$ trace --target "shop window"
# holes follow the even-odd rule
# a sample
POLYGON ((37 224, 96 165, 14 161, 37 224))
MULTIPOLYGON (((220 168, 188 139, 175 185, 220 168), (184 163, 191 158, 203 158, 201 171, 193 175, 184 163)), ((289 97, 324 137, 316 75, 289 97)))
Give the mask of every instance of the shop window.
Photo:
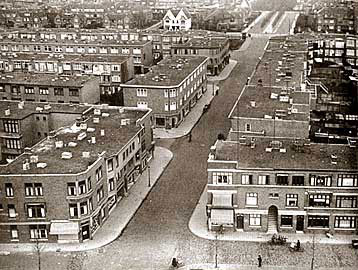
POLYGON ((293 225, 293 216, 291 215, 282 215, 281 218, 281 226, 292 227, 293 225))

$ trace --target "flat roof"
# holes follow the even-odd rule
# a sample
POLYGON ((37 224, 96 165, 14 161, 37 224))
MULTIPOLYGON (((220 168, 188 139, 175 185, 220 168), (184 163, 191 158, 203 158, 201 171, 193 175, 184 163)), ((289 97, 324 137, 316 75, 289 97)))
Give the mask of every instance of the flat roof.
POLYGON ((74 104, 64 103, 52 103, 34 102, 22 101, 24 102, 12 101, 7 101, 1 100, 0 105, 1 119, 22 119, 27 117, 35 113, 49 114, 52 113, 67 113, 82 114, 91 108, 87 105, 74 104), (10 115, 5 115, 5 110, 10 109, 10 115), (23 107, 20 110, 19 106, 23 107))
POLYGON ((0 55, 0 59, 7 59, 29 61, 35 60, 40 61, 47 61, 76 62, 74 61, 81 62, 90 62, 113 63, 122 63, 128 60, 131 56, 117 55, 101 55, 79 54, 69 54, 65 53, 61 54, 43 53, 9 53, 5 55, 0 55))
POLYGON ((197 38, 192 38, 190 39, 186 42, 182 44, 174 44, 173 43, 172 48, 205 48, 203 49, 212 48, 220 48, 225 45, 225 44, 228 40, 228 38, 226 37, 196 37, 197 38))
POLYGON ((96 80, 99 79, 93 76, 84 75, 78 76, 80 75, 68 75, 46 74, 33 74, 29 73, 11 72, 13 73, 8 73, 0 75, 0 83, 5 84, 15 84, 28 85, 49 86, 72 87, 81 87, 87 82, 91 80, 96 80))
POLYGON ((286 150, 272 149, 272 140, 268 138, 256 138, 254 149, 249 145, 241 144, 230 141, 217 141, 216 145, 215 160, 232 161, 238 161, 240 169, 258 168, 262 169, 299 170, 326 170, 333 171, 338 170, 353 171, 357 172, 358 168, 358 153, 357 148, 351 147, 347 145, 325 144, 317 144, 313 143, 307 144, 302 144, 298 147, 295 147, 295 141, 291 139, 282 140, 278 140, 282 145, 278 148, 286 150), (271 148, 271 152, 267 152, 266 148, 271 148))
POLYGON ((276 88, 270 87, 248 85, 243 91, 238 101, 233 108, 229 117, 254 118, 265 118, 265 116, 269 116, 273 118, 274 114, 281 119, 284 120, 309 121, 310 109, 309 92, 298 92, 286 91, 280 88, 274 87, 276 88), (297 112, 292 109, 297 108, 297 112))
POLYGON ((29 153, 25 152, 8 165, 0 166, 0 174, 74 174, 86 171, 90 165, 94 163, 104 151, 107 157, 117 154, 129 141, 132 138, 140 131, 141 127, 136 125, 136 121, 146 115, 151 110, 147 109, 131 108, 126 107, 122 113, 118 107, 108 107, 108 109, 101 109, 101 115, 94 115, 93 111, 87 114, 87 118, 85 122, 87 125, 87 129, 80 129, 75 123, 71 126, 62 128, 52 137, 48 137, 34 146, 29 153), (34 164, 30 164, 30 170, 23 170, 22 166, 25 161, 30 159, 30 155, 38 155, 38 163, 46 163, 46 168, 39 168, 34 164), (67 159, 62 159, 63 152, 70 152, 73 158, 67 159), (63 148, 56 148, 55 142, 62 141, 64 146, 63 148), (128 119, 129 124, 125 125, 121 125, 121 120, 128 119), (89 152, 89 157, 83 157, 83 152, 89 152), (81 133, 86 137, 81 140, 78 139, 81 133), (94 118, 98 118, 100 123, 94 123, 94 118), (95 137, 95 144, 91 143, 92 137, 95 137), (104 130, 104 136, 101 136, 101 130, 104 130), (71 142, 77 144, 71 147, 71 142))
POLYGON ((209 58, 202 56, 172 56, 164 59, 157 64, 151 67, 151 71, 145 74, 138 75, 133 79, 122 85, 123 87, 130 86, 151 86, 155 87, 160 86, 177 86, 188 76, 201 64, 209 58))

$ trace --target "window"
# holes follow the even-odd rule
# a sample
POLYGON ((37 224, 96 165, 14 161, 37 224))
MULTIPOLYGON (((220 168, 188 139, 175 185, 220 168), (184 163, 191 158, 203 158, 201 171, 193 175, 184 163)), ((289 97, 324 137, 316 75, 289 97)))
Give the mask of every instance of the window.
POLYGON ((5 139, 5 145, 7 149, 21 149, 21 143, 19 139, 5 139))
POLYGON ((39 88, 39 94, 42 95, 49 95, 49 89, 47 88, 39 88))
POLYGON ((108 172, 114 171, 113 170, 113 159, 109 159, 107 162, 107 168, 108 172))
POLYGON ((103 186, 101 186, 97 191, 97 202, 100 202, 103 198, 104 197, 103 186))
POLYGON ((109 188, 108 186, 109 191, 113 191, 114 189, 114 178, 110 178, 109 181, 109 188))
POLYGON ((86 182, 84 179, 82 182, 81 180, 78 184, 78 193, 79 195, 84 194, 87 192, 86 187, 86 182))
POLYGON ((42 183, 34 183, 34 186, 35 196, 43 196, 43 190, 42 183))
POLYGON ((319 176, 314 175, 310 175, 310 185, 313 186, 331 186, 331 184, 332 176, 322 175, 317 175, 319 176))
POLYGON ((308 227, 328 228, 329 226, 329 216, 308 216, 308 227))
POLYGON ((4 122, 4 131, 8 133, 18 133, 19 131, 19 125, 18 120, 6 120, 2 121, 4 122))
POLYGON ((76 188, 76 187, 75 183, 67 183, 68 193, 69 196, 73 196, 77 195, 76 188))
POLYGON ((90 177, 87 179, 88 189, 90 192, 92 189, 91 177, 90 177))
POLYGON ((169 96, 172 97, 176 97, 177 95, 177 90, 175 89, 169 89, 171 90, 166 89, 165 91, 164 89, 164 97, 168 97, 168 93, 169 91, 169 96))
POLYGON ((279 198, 279 194, 277 193, 269 193, 269 198, 274 199, 278 199, 279 198))
POLYGON ((245 125, 245 131, 250 132, 251 130, 251 124, 247 123, 245 125))
POLYGON ((69 89, 69 96, 79 96, 79 90, 77 89, 69 89))
POLYGON ((2 84, 0 84, 0 92, 5 92, 5 86, 2 84))
POLYGON ((12 86, 11 89, 11 93, 17 95, 21 93, 19 87, 17 86, 12 86))
POLYGON ((30 225, 30 238, 33 239, 47 239, 47 232, 46 225, 30 225))
POLYGON ((78 209, 77 204, 69 204, 69 208, 70 218, 78 218, 78 209))
POLYGON ((33 87, 25 86, 25 94, 34 94, 34 88, 33 87))
POLYGON ((5 183, 5 187, 6 197, 13 197, 14 195, 14 190, 12 184, 13 183, 5 183))
POLYGON ((259 175, 258 182, 259 185, 268 185, 269 183, 269 175, 259 175))
POLYGON ((286 206, 293 207, 297 207, 298 205, 298 194, 286 194, 286 206))
POLYGON ((45 205, 43 204, 28 204, 27 207, 27 217, 30 218, 45 218, 46 216, 45 205))
POLYGON ((144 101, 138 101, 137 103, 137 107, 140 108, 147 108, 148 107, 148 103, 144 101))
POLYGON ((335 218, 335 222, 334 227, 337 228, 356 228, 356 217, 354 216, 336 216, 335 218))
POLYGON ((329 194, 310 194, 309 197, 309 206, 312 207, 330 207, 330 203, 331 197, 329 194))
POLYGON ((242 184, 248 185, 249 183, 250 185, 253 184, 253 180, 252 177, 253 179, 252 175, 242 175, 241 178, 242 184))
POLYGON ((292 227, 293 223, 293 216, 291 215, 282 215, 281 218, 281 226, 290 227, 292 227))
POLYGON ((63 96, 64 95, 64 91, 63 88, 54 88, 54 95, 57 96, 63 96))
POLYGON ((251 206, 255 206, 257 205, 258 197, 257 193, 246 193, 246 205, 251 206))
POLYGON ((137 89, 137 96, 139 96, 146 97, 147 95, 147 89, 137 89))
POLYGON ((15 207, 16 206, 12 204, 8 204, 8 217, 11 218, 15 218, 17 215, 15 207))
POLYGON ((357 174, 354 174, 350 175, 338 175, 338 180, 337 185, 341 187, 348 186, 346 187, 358 186, 358 176, 357 174))
POLYGON ((213 184, 232 184, 232 173, 217 172, 213 172, 213 184))
POLYGON ((304 176, 292 176, 292 185, 297 186, 303 186, 304 184, 304 176))
POLYGON ((25 196, 34 196, 34 188, 33 183, 25 183, 25 196))
POLYGON ((357 206, 357 196, 337 196, 336 199, 336 207, 339 208, 356 208, 357 206))
POLYGON ((96 181, 99 181, 102 177, 102 166, 100 166, 100 167, 96 169, 96 181))
POLYGON ((12 240, 18 239, 18 230, 16 225, 10 225, 10 236, 12 240))
POLYGON ((80 203, 80 214, 83 215, 87 215, 88 213, 88 207, 87 202, 84 202, 80 203))
POLYGON ((250 214, 249 217, 249 225, 252 226, 261 226, 261 215, 259 214, 250 214))
POLYGON ((277 185, 288 185, 288 175, 282 174, 277 174, 276 179, 277 185))
POLYGON ((91 196, 89 199, 89 210, 92 211, 93 211, 93 201, 91 196))

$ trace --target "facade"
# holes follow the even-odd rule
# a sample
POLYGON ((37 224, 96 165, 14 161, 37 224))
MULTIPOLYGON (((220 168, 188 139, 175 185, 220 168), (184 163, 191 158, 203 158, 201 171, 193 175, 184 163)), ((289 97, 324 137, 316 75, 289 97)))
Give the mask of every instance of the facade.
POLYGON ((178 126, 195 105, 197 101, 207 89, 207 58, 200 56, 193 57, 189 56, 177 56, 173 57, 169 57, 161 61, 157 66, 153 66, 149 72, 143 75, 136 76, 136 78, 124 84, 120 84, 123 90, 125 106, 150 107, 153 111, 153 123, 155 127, 159 127, 174 128, 178 126))
POLYGON ((55 34, 53 39, 47 40, 45 34, 43 38, 39 38, 30 34, 31 35, 21 38, 17 38, 11 34, 11 38, 4 38, 0 40, 0 52, 25 53, 34 53, 65 54, 71 54, 100 55, 116 56, 120 55, 125 56, 132 56, 135 70, 136 73, 143 73, 153 62, 151 41, 119 41, 108 39, 109 40, 94 41, 88 42, 84 40, 74 40, 74 35, 66 35, 63 39, 57 40, 55 34))
POLYGON ((179 56, 184 56, 189 55, 193 56, 196 55, 205 56, 209 58, 207 70, 209 75, 218 75, 224 68, 229 62, 230 56, 229 43, 229 39, 225 37, 204 37, 202 38, 192 38, 187 41, 183 43, 173 44, 171 47, 171 51, 172 55, 179 56))
POLYGON ((179 9, 181 10, 168 10, 163 19, 162 20, 163 28, 167 30, 176 31, 183 30, 187 30, 191 29, 191 19, 190 15, 188 11, 184 9, 179 9))
POLYGON ((26 73, 11 73, 11 75, 2 75, 0 78, 0 99, 5 100, 26 101, 35 102, 68 103, 85 103, 96 104, 100 102, 99 79, 98 77, 82 75, 72 75, 61 76, 53 74, 43 74, 41 77, 36 74, 26 73))
MULTIPOLYGON (((58 55, 54 54, 14 53, 9 53, 0 55, 0 71, 7 73, 18 72, 37 74, 77 75, 81 74, 86 75, 92 75, 99 78, 100 84, 101 101, 103 102, 105 97, 122 96, 119 86, 120 83, 123 83, 133 78, 134 74, 133 58, 129 56, 87 55, 74 55, 70 54, 58 55)), ((122 97, 117 100, 118 103, 122 102, 123 104, 122 97)))
POLYGON ((0 241, 4 243, 15 242, 25 243, 34 241, 67 243, 72 242, 81 242, 92 238, 96 231, 100 228, 117 204, 134 184, 137 177, 146 167, 147 160, 151 158, 154 144, 151 126, 151 111, 147 109, 101 106, 89 108, 88 112, 79 120, 66 127, 61 128, 18 157, 11 163, 0 167, 0 184, 3 195, 0 200, 1 207, 0 228, 0 241))
POLYGON ((80 105, 75 106, 68 104, 62 104, 56 103, 48 104, 32 102, 0 101, 0 109, 2 113, 0 120, 0 136, 1 140, 0 147, 0 157, 1 163, 5 163, 8 161, 13 160, 18 156, 24 152, 25 148, 32 146, 41 140, 49 136, 51 132, 63 126, 69 125, 86 113, 88 106, 80 105))
POLYGON ((214 229, 222 225, 245 231, 256 231, 273 233, 290 232, 325 232, 351 234, 355 234, 357 230, 357 216, 358 162, 357 149, 349 145, 334 145, 306 143, 302 141, 282 139, 274 141, 272 139, 258 138, 253 145, 249 139, 247 144, 235 141, 219 141, 212 147, 208 162, 208 198, 207 211, 209 228, 214 229))

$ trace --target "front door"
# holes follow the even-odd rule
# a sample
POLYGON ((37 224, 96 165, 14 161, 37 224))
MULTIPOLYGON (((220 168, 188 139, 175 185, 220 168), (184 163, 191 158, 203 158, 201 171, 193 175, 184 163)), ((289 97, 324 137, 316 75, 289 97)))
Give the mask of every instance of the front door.
POLYGON ((243 215, 238 215, 237 218, 237 229, 244 229, 244 219, 243 215))
POLYGON ((303 231, 304 229, 304 216, 300 215, 297 216, 296 231, 303 231))
POLYGON ((84 225, 82 228, 82 239, 83 241, 89 239, 90 237, 90 232, 89 225, 84 225))

